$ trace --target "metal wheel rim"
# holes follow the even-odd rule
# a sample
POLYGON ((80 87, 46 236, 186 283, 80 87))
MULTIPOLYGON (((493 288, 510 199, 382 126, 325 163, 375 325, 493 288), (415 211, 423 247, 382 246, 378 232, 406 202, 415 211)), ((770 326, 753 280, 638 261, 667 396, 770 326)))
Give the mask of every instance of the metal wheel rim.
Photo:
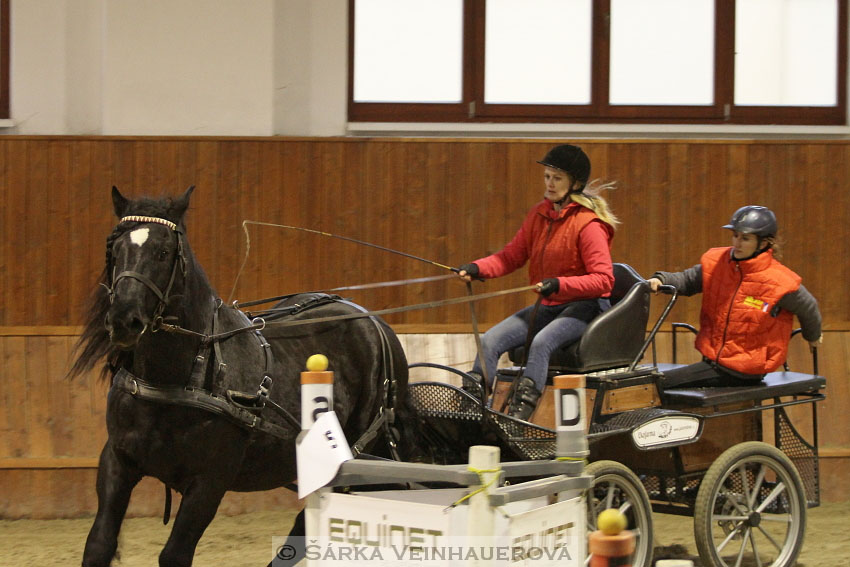
POLYGON ((795 548, 795 544, 800 534, 800 495, 793 477, 785 467, 769 456, 753 455, 734 463, 723 475, 711 500, 711 514, 709 527, 714 558, 718 564, 726 567, 786 565, 795 548), (767 525, 786 526, 781 541, 766 529, 762 522, 767 525), (772 549, 779 554, 767 564, 761 558, 765 549, 772 549), (768 485, 764 482, 770 472, 775 476, 776 482, 767 494, 763 494, 768 485), (733 474, 742 479, 740 492, 731 487, 733 474), (729 563, 721 554, 727 547, 732 557, 729 563), (770 511, 772 506, 782 506, 786 511, 774 512, 770 511), (724 500, 722 505, 718 501, 721 496, 724 500), (744 558, 750 559, 744 564, 744 558), (753 513, 759 514, 755 519, 753 513))
MULTIPOLYGON (((586 521, 588 534, 596 530, 596 518, 600 512, 606 509, 615 507, 625 514, 628 520, 627 528, 635 534, 635 549, 630 564, 639 567, 646 563, 647 553, 647 546, 652 545, 643 538, 644 525, 642 521, 650 512, 646 510, 643 501, 637 488, 626 482, 624 477, 617 474, 608 473, 596 477, 587 497, 587 514, 586 521), (598 488, 605 484, 609 485, 605 491, 605 498, 601 500, 595 499, 595 494, 598 488)), ((585 565, 589 565, 590 555, 585 558, 585 565)))

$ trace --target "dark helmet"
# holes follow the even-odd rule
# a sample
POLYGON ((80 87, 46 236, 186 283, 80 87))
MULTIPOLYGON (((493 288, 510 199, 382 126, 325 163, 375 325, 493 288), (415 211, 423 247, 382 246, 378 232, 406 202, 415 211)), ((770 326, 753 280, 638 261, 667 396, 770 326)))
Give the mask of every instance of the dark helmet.
POLYGON ((589 158, 581 148, 574 145, 566 144, 557 146, 549 150, 543 159, 537 162, 545 166, 552 167, 563 171, 572 176, 574 180, 578 182, 583 186, 586 184, 590 176, 591 166, 589 158))
POLYGON ((778 228, 776 217, 770 209, 762 206, 749 205, 740 208, 733 214, 729 224, 724 225, 723 228, 730 229, 738 232, 754 234, 760 237, 774 236, 777 232, 778 228))

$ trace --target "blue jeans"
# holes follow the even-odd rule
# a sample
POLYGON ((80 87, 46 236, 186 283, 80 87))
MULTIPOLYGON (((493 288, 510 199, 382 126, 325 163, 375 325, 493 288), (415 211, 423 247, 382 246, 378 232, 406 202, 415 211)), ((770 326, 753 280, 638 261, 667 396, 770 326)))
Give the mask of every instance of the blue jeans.
MULTIPOLYGON (((525 344, 531 324, 533 337, 529 350, 527 363, 523 375, 533 379, 538 390, 542 391, 546 382, 549 359, 552 352, 560 346, 574 342, 579 339, 590 321, 598 314, 610 307, 610 300, 601 299, 581 300, 559 305, 540 305, 533 321, 530 321, 534 306, 524 308, 494 326, 481 337, 481 348, 490 380, 494 380, 499 358, 503 353, 525 344)), ((483 375, 479 358, 477 356, 472 370, 483 375)))

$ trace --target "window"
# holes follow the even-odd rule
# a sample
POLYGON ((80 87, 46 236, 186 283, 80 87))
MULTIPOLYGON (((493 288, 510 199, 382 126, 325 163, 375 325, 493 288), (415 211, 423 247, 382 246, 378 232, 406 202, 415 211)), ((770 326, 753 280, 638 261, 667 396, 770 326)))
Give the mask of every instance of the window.
POLYGON ((0 119, 6 119, 10 117, 10 109, 9 98, 10 94, 9 85, 9 61, 10 37, 9 0, 0 0, 0 119))
POLYGON ((428 0, 349 0, 349 120, 358 121, 710 123, 846 124, 847 0, 428 0))

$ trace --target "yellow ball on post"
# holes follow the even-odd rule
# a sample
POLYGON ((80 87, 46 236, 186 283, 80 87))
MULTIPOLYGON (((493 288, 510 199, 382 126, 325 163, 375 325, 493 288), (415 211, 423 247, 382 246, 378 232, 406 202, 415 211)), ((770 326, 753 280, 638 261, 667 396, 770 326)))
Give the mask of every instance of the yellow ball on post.
POLYGON ((321 372, 327 370, 329 362, 326 356, 322 354, 314 354, 307 359, 306 364, 306 370, 313 372, 321 372))
POLYGON ((616 535, 622 532, 627 527, 627 519, 618 509, 610 508, 602 511, 597 518, 597 529, 608 535, 616 535))

